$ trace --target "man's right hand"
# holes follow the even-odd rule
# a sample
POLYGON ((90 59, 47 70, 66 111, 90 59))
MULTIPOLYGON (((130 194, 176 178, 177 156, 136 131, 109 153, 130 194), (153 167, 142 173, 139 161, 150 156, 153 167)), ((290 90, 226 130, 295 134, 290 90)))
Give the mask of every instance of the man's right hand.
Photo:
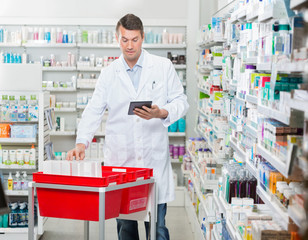
POLYGON ((75 159, 78 160, 83 160, 85 157, 85 152, 86 146, 84 144, 80 143, 75 145, 77 146, 76 147, 68 152, 67 155, 66 160, 73 160, 74 155, 75 157, 75 159))

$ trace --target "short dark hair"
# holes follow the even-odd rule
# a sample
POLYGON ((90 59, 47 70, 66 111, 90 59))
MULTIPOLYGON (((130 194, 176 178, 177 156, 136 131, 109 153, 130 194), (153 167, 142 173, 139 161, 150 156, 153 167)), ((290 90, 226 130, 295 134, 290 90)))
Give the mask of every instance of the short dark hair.
POLYGON ((143 36, 144 31, 143 24, 140 18, 136 16, 133 14, 127 14, 121 18, 118 22, 116 27, 116 31, 118 35, 119 27, 121 26, 128 30, 140 30, 141 36, 143 36))

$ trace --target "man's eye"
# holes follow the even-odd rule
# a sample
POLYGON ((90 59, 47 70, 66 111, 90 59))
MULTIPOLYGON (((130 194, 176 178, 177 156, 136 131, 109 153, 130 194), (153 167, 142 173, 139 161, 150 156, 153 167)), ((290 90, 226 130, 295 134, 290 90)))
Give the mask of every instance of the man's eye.
POLYGON ((127 42, 127 39, 122 39, 123 42, 127 42))
POLYGON ((137 39, 133 39, 134 42, 137 42, 139 40, 137 39))

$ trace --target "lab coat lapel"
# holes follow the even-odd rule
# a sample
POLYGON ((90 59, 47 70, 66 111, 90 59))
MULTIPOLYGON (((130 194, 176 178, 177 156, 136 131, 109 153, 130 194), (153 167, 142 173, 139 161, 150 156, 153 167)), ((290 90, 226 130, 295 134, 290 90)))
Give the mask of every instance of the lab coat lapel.
POLYGON ((144 50, 144 59, 143 68, 141 74, 139 85, 137 93, 137 97, 139 96, 146 83, 146 82, 150 81, 150 77, 152 72, 153 66, 153 60, 150 55, 149 55, 147 51, 144 50))
POLYGON ((126 71, 125 67, 124 67, 123 63, 120 62, 118 67, 116 71, 119 76, 121 86, 119 86, 123 88, 124 89, 128 89, 126 90, 130 93, 128 94, 134 98, 132 99, 136 99, 137 95, 137 94, 130 78, 126 71))

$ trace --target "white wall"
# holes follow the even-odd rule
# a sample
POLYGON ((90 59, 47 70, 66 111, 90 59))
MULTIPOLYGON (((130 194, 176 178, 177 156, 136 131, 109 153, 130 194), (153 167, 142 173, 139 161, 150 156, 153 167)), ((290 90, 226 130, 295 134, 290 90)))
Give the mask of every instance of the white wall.
POLYGON ((143 19, 155 19, 159 21, 163 19, 186 20, 187 16, 187 0, 167 0, 169 1, 159 0, 154 1, 146 0, 51 0, 53 1, 47 0, 1 0, 0 15, 0 23, 1 21, 1 17, 12 18, 10 17, 39 18, 93 18, 118 19, 128 13, 133 13, 143 19))

